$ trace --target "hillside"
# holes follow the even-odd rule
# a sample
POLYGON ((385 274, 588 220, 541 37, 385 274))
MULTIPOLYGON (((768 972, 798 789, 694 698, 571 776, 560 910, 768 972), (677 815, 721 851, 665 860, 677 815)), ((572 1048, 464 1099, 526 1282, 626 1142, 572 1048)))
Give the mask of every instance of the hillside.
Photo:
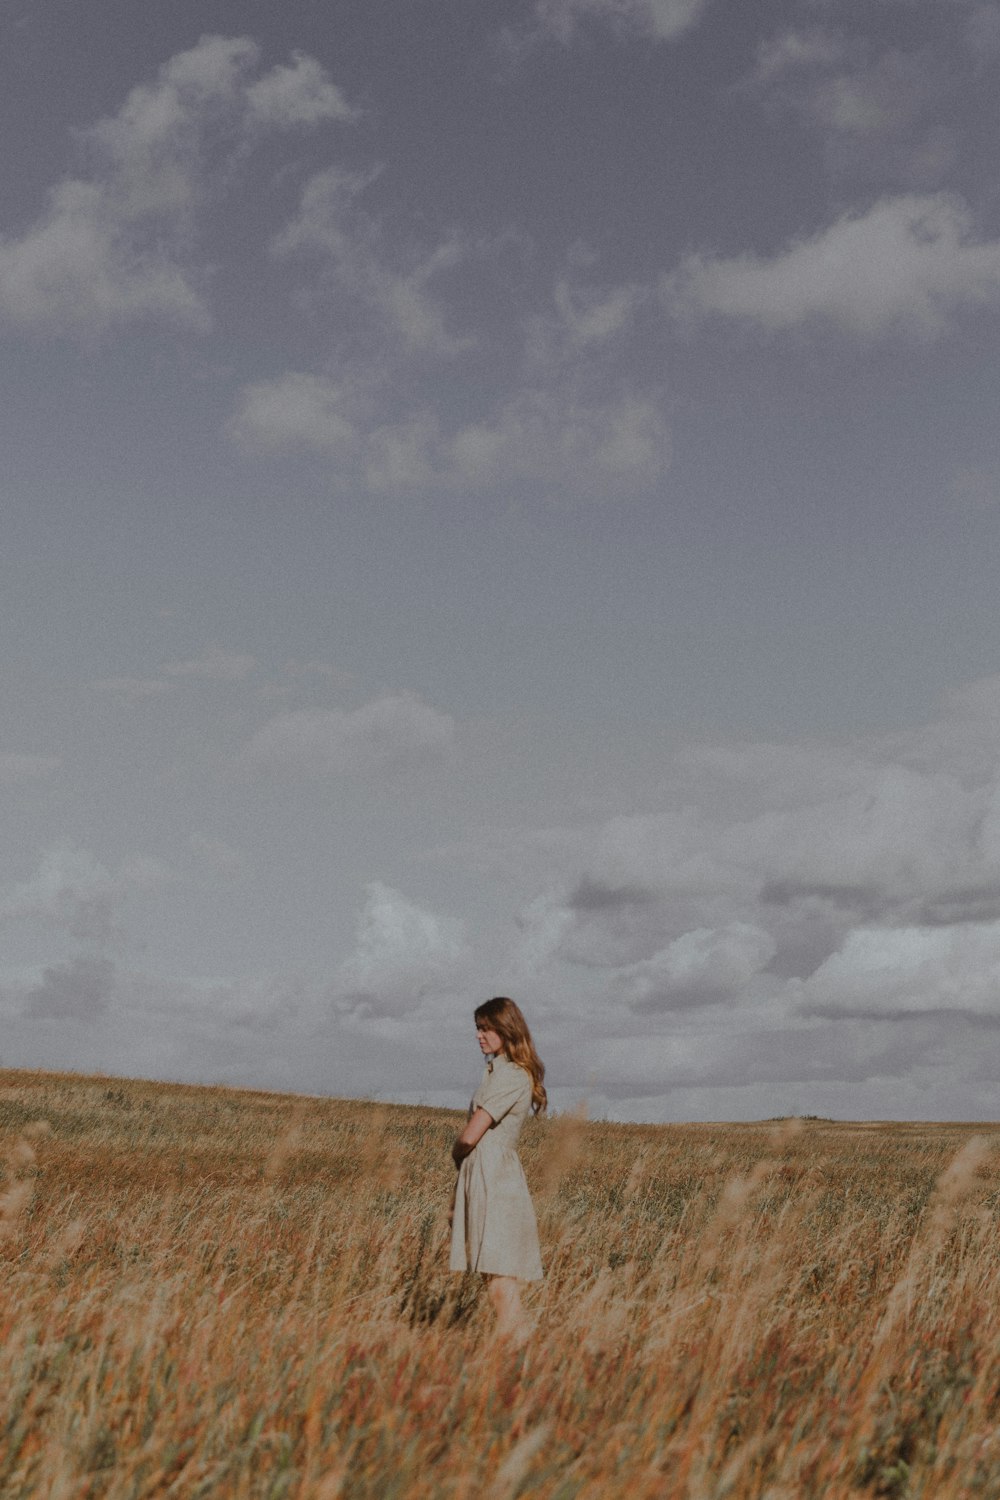
POLYGON ((997 1291, 1000 1138, 990 1127, 786 1121, 760 1125, 622 1126, 559 1118, 527 1129, 523 1155, 538 1210, 548 1280, 529 1295, 539 1332, 522 1354, 497 1346, 479 1285, 445 1273, 443 1248, 453 1171, 447 1149, 460 1117, 446 1111, 112 1079, 0 1071, 0 1390, 7 1393, 0 1476, 3 1500, 225 1496, 425 1500, 570 1500, 846 1496, 1000 1497, 1000 1313, 997 1291))

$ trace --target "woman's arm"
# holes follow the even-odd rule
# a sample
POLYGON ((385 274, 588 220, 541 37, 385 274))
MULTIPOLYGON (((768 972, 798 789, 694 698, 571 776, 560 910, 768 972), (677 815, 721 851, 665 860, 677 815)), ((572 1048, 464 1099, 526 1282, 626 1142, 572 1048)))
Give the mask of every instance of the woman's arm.
POLYGON ((472 1113, 463 1129, 456 1138, 452 1148, 452 1157, 457 1167, 461 1161, 472 1152, 478 1143, 494 1123, 492 1116, 483 1108, 477 1107, 472 1113))

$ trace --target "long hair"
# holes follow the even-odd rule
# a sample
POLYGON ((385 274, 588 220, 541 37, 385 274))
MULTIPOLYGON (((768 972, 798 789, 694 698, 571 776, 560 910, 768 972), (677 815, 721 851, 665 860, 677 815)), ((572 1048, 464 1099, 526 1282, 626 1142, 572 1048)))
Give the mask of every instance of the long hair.
POLYGON ((508 997, 493 997, 475 1009, 474 1016, 476 1023, 496 1032, 503 1042, 505 1053, 509 1060, 526 1071, 531 1079, 532 1109, 535 1114, 545 1111, 547 1104, 547 1096, 544 1083, 545 1068, 536 1050, 526 1021, 518 1005, 508 997))

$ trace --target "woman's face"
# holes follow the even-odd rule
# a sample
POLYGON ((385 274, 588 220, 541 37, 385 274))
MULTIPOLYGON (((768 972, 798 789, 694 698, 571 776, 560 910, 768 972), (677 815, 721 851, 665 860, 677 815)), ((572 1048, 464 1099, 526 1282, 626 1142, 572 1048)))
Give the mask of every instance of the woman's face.
POLYGON ((503 1042, 498 1033, 490 1029, 486 1023, 477 1023, 476 1032, 482 1054, 497 1055, 503 1051, 503 1042))

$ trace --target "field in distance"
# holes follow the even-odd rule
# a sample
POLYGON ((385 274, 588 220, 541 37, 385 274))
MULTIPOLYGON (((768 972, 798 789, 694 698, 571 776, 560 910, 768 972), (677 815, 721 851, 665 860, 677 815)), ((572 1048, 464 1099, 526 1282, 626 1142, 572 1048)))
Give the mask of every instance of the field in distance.
POLYGON ((867 1496, 1000 1499, 1000 1131, 996 1126, 860 1124, 792 1120, 750 1125, 623 1126, 562 1117, 525 1127, 523 1157, 538 1211, 547 1280, 528 1294, 538 1331, 522 1352, 498 1344, 479 1281, 447 1274, 445 1244, 453 1171, 447 1151, 461 1117, 446 1110, 0 1070, 0 1494, 7 1500, 143 1500, 147 1497, 301 1497, 306 1500, 801 1500, 867 1496))

